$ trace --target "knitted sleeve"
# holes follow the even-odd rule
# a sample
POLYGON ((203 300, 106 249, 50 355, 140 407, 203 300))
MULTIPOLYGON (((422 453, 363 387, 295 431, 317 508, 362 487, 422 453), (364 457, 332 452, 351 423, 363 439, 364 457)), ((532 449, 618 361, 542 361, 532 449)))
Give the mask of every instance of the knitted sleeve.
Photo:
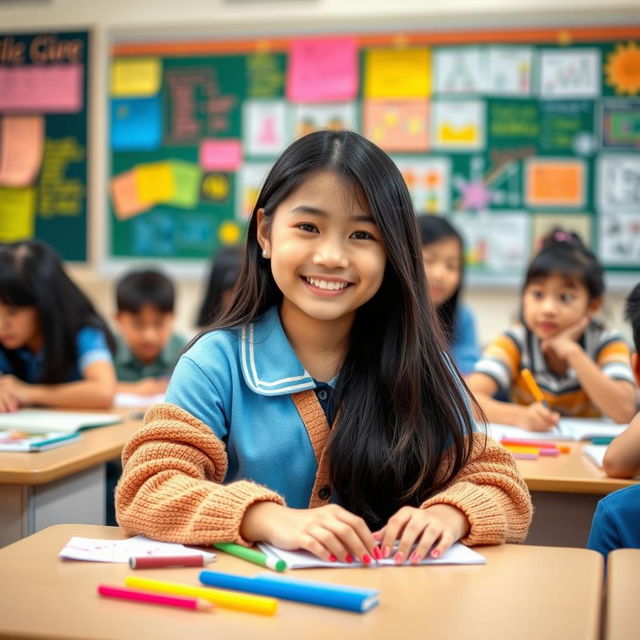
POLYGON ((127 534, 142 534, 158 540, 192 544, 209 544, 220 541, 229 541, 248 545, 239 532, 241 521, 247 508, 257 501, 272 501, 284 505, 284 500, 276 493, 258 484, 247 481, 240 481, 225 485, 221 484, 227 472, 227 457, 225 447, 208 426, 176 405, 165 403, 151 408, 146 414, 143 427, 130 438, 122 453, 123 473, 116 489, 116 513, 118 522, 127 534))
MULTIPOLYGON (((475 433, 472 453, 469 461, 445 490, 433 496, 422 504, 422 509, 438 504, 447 504, 456 507, 466 515, 470 524, 470 529, 461 542, 469 546, 510 542, 521 542, 526 536, 532 517, 532 507, 530 495, 525 483, 517 470, 514 459, 508 451, 490 438, 481 433, 475 433)), ((442 464, 447 465, 449 460, 445 459, 442 464)))

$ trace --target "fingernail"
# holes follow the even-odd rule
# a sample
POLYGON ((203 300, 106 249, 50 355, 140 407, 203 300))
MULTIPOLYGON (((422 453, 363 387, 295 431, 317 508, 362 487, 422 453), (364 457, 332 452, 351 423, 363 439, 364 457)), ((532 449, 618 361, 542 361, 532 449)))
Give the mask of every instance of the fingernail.
POLYGON ((382 549, 383 558, 387 558, 389 557, 391 552, 391 548, 387 546, 383 546, 382 549))
POLYGON ((353 563, 354 559, 352 555, 350 553, 345 556, 345 561, 350 564, 351 563, 353 563))
POLYGON ((404 560, 404 554, 401 552, 397 552, 394 556, 394 560, 397 564, 401 564, 404 560))
POLYGON ((441 554, 439 550, 433 550, 430 555, 434 558, 436 558, 440 557, 441 554))
POLYGON ((373 549, 373 555, 376 560, 378 560, 382 559, 383 555, 382 551, 379 546, 375 546, 373 549))
POLYGON ((362 561, 365 565, 369 565, 372 561, 372 559, 370 555, 365 553, 362 557, 362 561))
POLYGON ((410 558, 410 562, 414 564, 418 563, 420 560, 420 555, 419 553, 414 551, 411 555, 410 558))
POLYGON ((376 532, 372 534, 372 535, 375 540, 379 540, 382 538, 382 534, 380 532, 376 532))
POLYGON ((329 559, 330 562, 335 562, 337 561, 337 557, 333 554, 330 554, 329 559))

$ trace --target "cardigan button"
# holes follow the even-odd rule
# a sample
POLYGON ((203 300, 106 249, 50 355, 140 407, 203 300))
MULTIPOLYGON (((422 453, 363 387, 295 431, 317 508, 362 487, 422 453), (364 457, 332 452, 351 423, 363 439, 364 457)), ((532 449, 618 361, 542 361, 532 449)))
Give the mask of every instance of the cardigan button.
POLYGON ((325 485, 325 486, 321 487, 318 492, 318 495, 321 500, 328 500, 331 496, 331 490, 329 486, 325 485))

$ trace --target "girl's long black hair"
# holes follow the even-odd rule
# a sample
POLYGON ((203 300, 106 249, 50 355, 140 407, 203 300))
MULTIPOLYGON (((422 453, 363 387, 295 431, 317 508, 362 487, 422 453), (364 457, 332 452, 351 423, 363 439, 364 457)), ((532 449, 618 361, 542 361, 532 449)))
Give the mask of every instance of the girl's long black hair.
POLYGON ((419 215, 417 219, 421 242, 423 247, 451 237, 455 238, 459 244, 460 254, 460 281, 454 293, 436 309, 437 314, 449 345, 453 344, 455 337, 458 306, 463 283, 465 267, 464 254, 464 243, 461 234, 445 218, 435 215, 419 215))
POLYGON ((278 159, 268 175, 251 216, 243 268, 228 311, 211 328, 244 326, 283 299, 257 241, 257 211, 262 208, 267 225, 281 202, 315 173, 329 171, 365 194, 370 211, 380 231, 386 251, 387 263, 382 285, 376 295, 356 312, 347 352, 333 392, 338 413, 331 434, 328 449, 331 482, 340 505, 364 517, 371 526, 380 526, 402 505, 416 506, 448 484, 470 458, 474 425, 466 386, 445 354, 445 341, 428 294, 416 222, 409 193, 398 169, 385 153, 365 138, 353 132, 320 131, 296 140, 278 159), (452 453, 449 466, 437 473, 446 450, 452 453))
MULTIPOLYGON (((93 326, 104 332, 111 352, 115 352, 115 344, 112 334, 89 300, 65 273, 62 262, 55 250, 39 240, 27 240, 0 246, 0 303, 14 307, 35 307, 43 337, 44 360, 41 379, 37 382, 49 384, 65 382, 78 359, 76 339, 79 330, 87 326, 93 326)), ((8 350, 0 345, 0 349, 4 351, 17 377, 24 378, 23 362, 14 350, 8 350)))

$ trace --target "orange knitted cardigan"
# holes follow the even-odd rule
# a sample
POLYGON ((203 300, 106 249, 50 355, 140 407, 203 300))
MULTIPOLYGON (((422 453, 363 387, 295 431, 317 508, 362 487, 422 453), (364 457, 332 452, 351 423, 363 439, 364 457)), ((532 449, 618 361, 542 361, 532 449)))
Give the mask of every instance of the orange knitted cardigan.
MULTIPOLYGON (((245 545, 250 544, 240 536, 240 525, 246 509, 257 501, 269 501, 284 504, 283 498, 269 488, 244 480, 222 485, 227 469, 227 457, 224 444, 207 425, 176 405, 165 403, 151 408, 146 414, 143 427, 127 442, 122 455, 123 473, 116 489, 116 511, 119 524, 128 534, 144 534, 154 539, 191 544, 209 544, 219 541, 231 541, 245 545)), ((530 495, 510 453, 485 435, 476 432, 469 462, 446 488, 422 503, 422 509, 437 504, 448 504, 460 509, 469 520, 470 529, 461 542, 468 545, 493 544, 522 541, 526 536, 532 515, 530 495)), ((317 490, 328 485, 328 461, 325 452, 330 430, 324 412, 312 390, 291 395, 304 423, 318 461, 318 468, 309 508, 328 503, 330 492, 317 490)), ((442 474, 450 461, 445 455, 440 467, 442 474)))

